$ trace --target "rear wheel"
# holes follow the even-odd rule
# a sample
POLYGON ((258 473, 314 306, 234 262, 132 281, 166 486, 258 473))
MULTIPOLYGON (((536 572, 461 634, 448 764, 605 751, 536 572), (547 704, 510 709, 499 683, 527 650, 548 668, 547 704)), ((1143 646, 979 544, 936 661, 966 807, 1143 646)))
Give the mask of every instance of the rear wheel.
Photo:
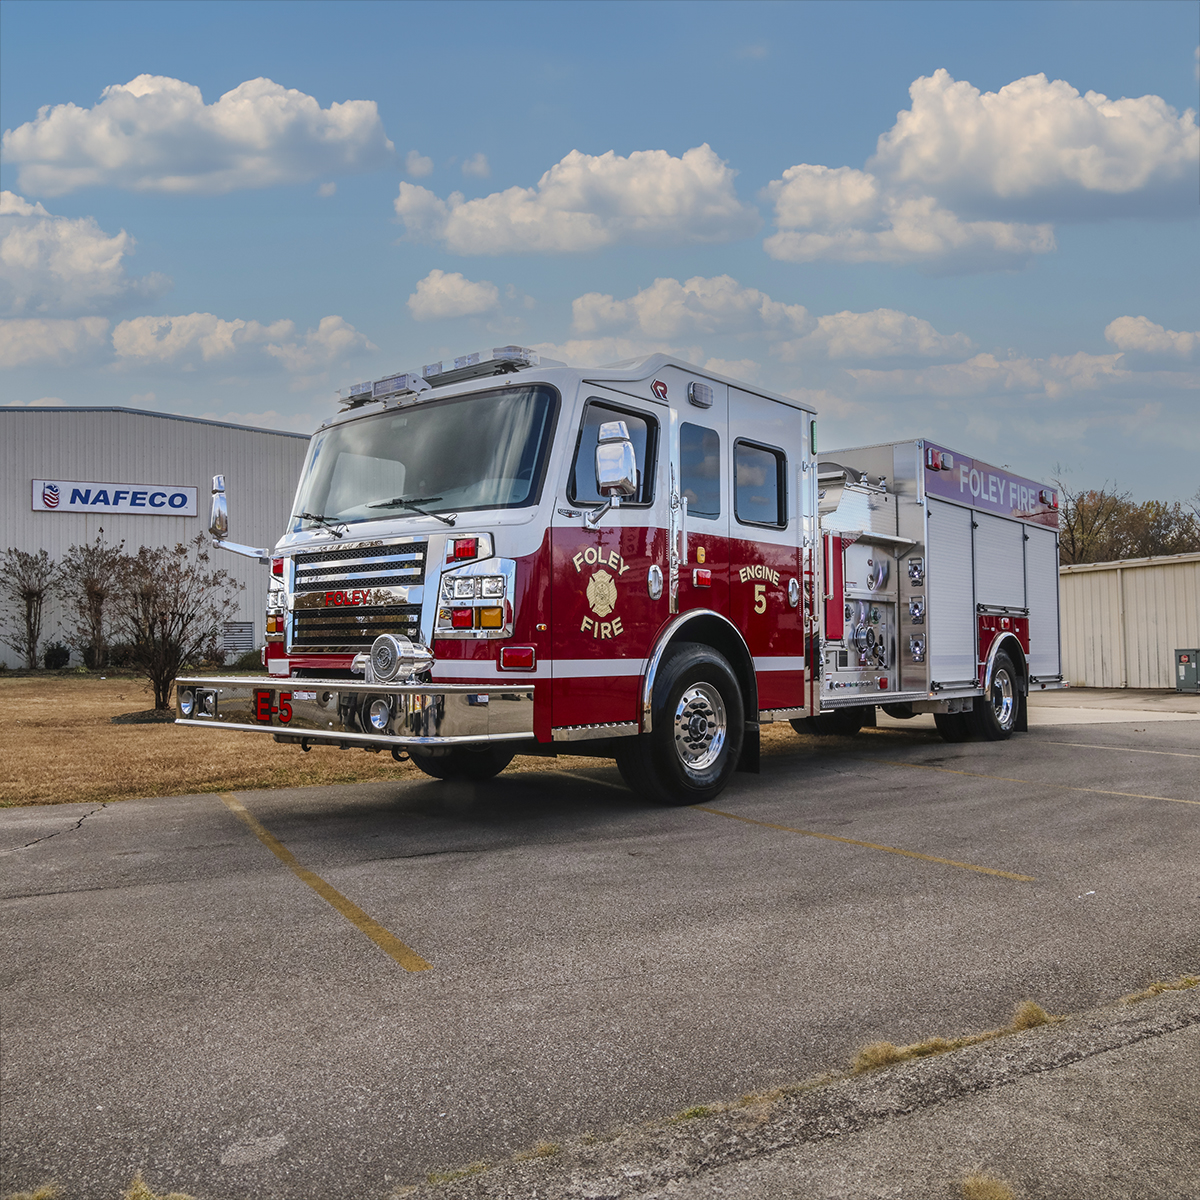
POLYGON ((813 717, 790 720, 790 724, 797 733, 820 736, 855 736, 865 724, 868 710, 862 706, 854 706, 834 710, 813 717))
POLYGON ((506 767, 514 756, 514 752, 498 746, 485 746, 477 748, 457 747, 443 750, 409 747, 409 755, 413 763, 425 774, 440 780, 462 779, 474 781, 482 781, 492 778, 506 767))
POLYGON ((1005 652, 997 653, 993 666, 991 682, 988 694, 976 698, 971 723, 975 733, 985 740, 1004 740, 1010 737, 1016 725, 1019 702, 1019 693, 1016 671, 1011 659, 1005 652))
POLYGON ((615 759, 622 776, 630 789, 664 805, 687 805, 710 801, 722 791, 736 767, 742 748, 745 720, 740 688, 727 660, 718 652, 702 644, 682 643, 663 661, 652 699, 652 732, 618 741, 615 759))

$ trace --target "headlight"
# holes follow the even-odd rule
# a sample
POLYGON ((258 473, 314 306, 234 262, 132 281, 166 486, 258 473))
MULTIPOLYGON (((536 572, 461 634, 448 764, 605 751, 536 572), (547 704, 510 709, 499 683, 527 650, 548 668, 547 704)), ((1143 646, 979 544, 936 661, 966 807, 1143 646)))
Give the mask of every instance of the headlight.
POLYGON ((505 596, 506 581, 503 576, 482 577, 482 584, 481 595, 486 598, 497 598, 505 596))
POLYGON ((468 577, 464 578, 456 578, 453 582, 453 596, 457 599, 473 599, 476 594, 475 588, 476 586, 474 577, 468 577))
POLYGON ((191 717, 195 707, 195 697, 192 689, 183 689, 178 694, 178 702, 181 715, 186 718, 191 717))

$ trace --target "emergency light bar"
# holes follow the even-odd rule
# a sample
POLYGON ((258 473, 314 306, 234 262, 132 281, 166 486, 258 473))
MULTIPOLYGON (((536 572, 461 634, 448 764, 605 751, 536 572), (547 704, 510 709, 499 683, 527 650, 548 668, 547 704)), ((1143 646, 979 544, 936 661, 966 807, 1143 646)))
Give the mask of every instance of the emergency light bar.
POLYGON ((442 362, 424 365, 420 375, 409 373, 393 375, 374 382, 369 381, 353 385, 338 396, 343 400, 343 411, 371 402, 406 394, 416 394, 431 388, 465 381, 470 379, 504 374, 539 365, 542 360, 536 352, 527 348, 511 345, 461 356, 453 360, 453 365, 444 367, 442 362))

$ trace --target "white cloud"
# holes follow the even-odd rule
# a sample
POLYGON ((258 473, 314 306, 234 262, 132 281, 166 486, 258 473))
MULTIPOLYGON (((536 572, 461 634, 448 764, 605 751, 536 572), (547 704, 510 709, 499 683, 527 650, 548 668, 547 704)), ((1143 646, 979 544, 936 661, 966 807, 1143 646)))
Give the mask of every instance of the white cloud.
POLYGON ((854 359, 859 360, 895 357, 946 357, 968 353, 973 347, 972 339, 961 333, 943 335, 927 321, 893 309, 879 309, 863 313, 845 311, 820 317, 815 330, 804 338, 778 345, 779 352, 786 361, 813 354, 820 354, 832 360, 854 359))
POLYGON ((627 300, 617 301, 610 295, 589 292, 573 301, 573 330, 578 333, 591 333, 608 326, 633 324, 642 335, 653 338, 671 338, 684 333, 736 333, 778 329, 795 334, 813 328, 814 322, 803 305, 789 305, 776 301, 757 289, 744 287, 727 274, 712 278, 694 277, 682 283, 672 278, 659 278, 627 300))
POLYGON ((888 308, 865 313, 843 312, 814 318, 803 305, 781 303, 755 288, 743 286, 727 274, 713 278, 694 277, 683 282, 661 277, 629 299, 617 300, 609 294, 589 293, 573 300, 573 331, 581 335, 623 328, 649 339, 672 339, 685 335, 733 336, 763 335, 784 361, 818 357, 838 360, 895 357, 943 357, 964 355, 974 348, 970 339, 962 334, 941 335, 928 321, 888 308))
POLYGON ((291 372, 321 370, 354 351, 377 349, 367 339, 339 316, 327 316, 301 337, 296 337, 293 321, 281 320, 268 325, 240 319, 225 320, 209 313, 194 313, 180 316, 144 316, 121 322, 113 331, 112 344, 119 361, 127 365, 183 363, 194 367, 197 360, 207 364, 221 362, 246 349, 258 349, 291 372))
POLYGON ((126 275, 123 259, 133 251, 135 241, 125 230, 110 238, 91 217, 69 218, 51 215, 40 203, 31 204, 9 190, 0 192, 0 310, 13 315, 34 314, 63 314, 108 311, 133 298, 157 297, 169 288, 171 281, 159 273, 135 279, 126 275))
POLYGON ((892 370, 852 369, 848 371, 863 392, 884 392, 958 398, 1007 393, 1042 396, 1055 400, 1071 395, 1090 392, 1130 380, 1133 373, 1123 365, 1121 354, 1097 355, 1079 352, 1040 359, 1021 356, 999 358, 989 353, 980 353, 963 362, 933 366, 916 370, 892 370))
POLYGON ((329 198, 335 195, 337 190, 337 183, 332 181, 327 181, 318 186, 317 195, 322 198, 329 198))
POLYGON ((489 178, 491 173, 487 157, 480 151, 462 163, 462 169, 463 176, 483 178, 489 178))
POLYGON ((624 158, 611 151, 597 157, 574 150, 542 176, 536 188, 513 187, 469 202, 457 191, 444 200, 422 187, 402 182, 394 207, 410 238, 441 242, 453 253, 470 254, 585 252, 623 243, 705 243, 725 241, 752 233, 760 223, 756 211, 738 201, 733 183, 736 173, 705 144, 676 158, 661 150, 637 151, 624 158))
POLYGON ((1123 316, 1111 322, 1105 329, 1105 339, 1122 351, 1189 358, 1200 341, 1200 331, 1177 332, 1150 321, 1144 316, 1123 316))
POLYGON ((940 70, 911 84, 912 108, 899 113, 894 127, 882 135, 867 170, 800 163, 765 188, 764 197, 774 204, 777 231, 763 243, 770 256, 787 261, 918 263, 942 270, 975 270, 1017 265, 1056 248, 1052 221, 1183 214, 1195 206, 1194 185, 1200 153, 1200 136, 1192 110, 1179 114, 1158 96, 1113 100, 1036 74, 988 94, 940 70))
POLYGON ((1018 265, 1032 255, 1052 251, 1056 245, 1052 226, 985 220, 963 221, 931 196, 907 197, 887 193, 877 176, 848 168, 829 169, 800 163, 768 186, 764 194, 775 203, 778 232, 765 240, 764 247, 772 258, 793 262, 828 260, 847 262, 932 263, 958 269, 1018 265))
POLYGON ((34 365, 63 365, 82 358, 96 355, 104 346, 109 325, 108 319, 91 315, 73 320, 55 319, 22 319, 0 320, 0 368, 34 365))
POLYGON ((983 93, 966 81, 956 81, 944 69, 911 84, 912 109, 900 112, 894 128, 880 137, 872 168, 896 185, 913 185, 952 204, 972 203, 989 209, 1021 207, 1047 218, 1071 218, 1083 203, 1084 214, 1129 211, 1126 205, 1097 206, 1095 193, 1114 198, 1138 193, 1138 204, 1143 212, 1170 193, 1170 203, 1195 205, 1194 187, 1200 136, 1193 110, 1180 114, 1157 95, 1112 100, 1097 92, 1080 93, 1068 83, 1038 74, 1019 79, 995 92, 983 93))
POLYGON ((457 272, 447 274, 438 268, 417 283, 415 293, 409 296, 407 304, 414 319, 418 321, 478 315, 493 311, 498 306, 499 294, 497 286, 488 281, 472 282, 457 272))
POLYGON ((415 149, 409 151, 405 159, 405 170, 408 175, 415 178, 429 176, 435 168, 431 157, 423 156, 415 149))
POLYGON ((113 186, 138 191, 184 194, 211 194, 306 181, 326 174, 374 169, 390 159, 395 149, 386 136, 374 101, 352 100, 322 108, 315 98, 262 78, 247 81, 206 106, 199 88, 175 78, 143 74, 126 84, 107 87, 92 109, 69 104, 42 107, 34 120, 3 133, 4 159, 19 166, 20 187, 35 194, 58 195, 86 186, 113 186))

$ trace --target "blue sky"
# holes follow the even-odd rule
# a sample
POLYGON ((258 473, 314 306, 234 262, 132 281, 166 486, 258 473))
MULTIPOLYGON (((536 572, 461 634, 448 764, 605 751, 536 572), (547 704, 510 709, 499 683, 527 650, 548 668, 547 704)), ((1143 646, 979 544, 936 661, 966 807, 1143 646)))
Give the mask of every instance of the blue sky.
POLYGON ((333 411, 338 386, 513 341, 585 365, 662 349, 816 403, 825 447, 923 435, 1040 478, 1061 470, 1071 486, 1115 484, 1141 498, 1185 499, 1200 486, 1200 342, 1197 93, 1200 6, 1194 3, 405 3, 68 3, 7 0, 0 7, 0 187, 0 403, 120 404, 308 431, 333 411))

